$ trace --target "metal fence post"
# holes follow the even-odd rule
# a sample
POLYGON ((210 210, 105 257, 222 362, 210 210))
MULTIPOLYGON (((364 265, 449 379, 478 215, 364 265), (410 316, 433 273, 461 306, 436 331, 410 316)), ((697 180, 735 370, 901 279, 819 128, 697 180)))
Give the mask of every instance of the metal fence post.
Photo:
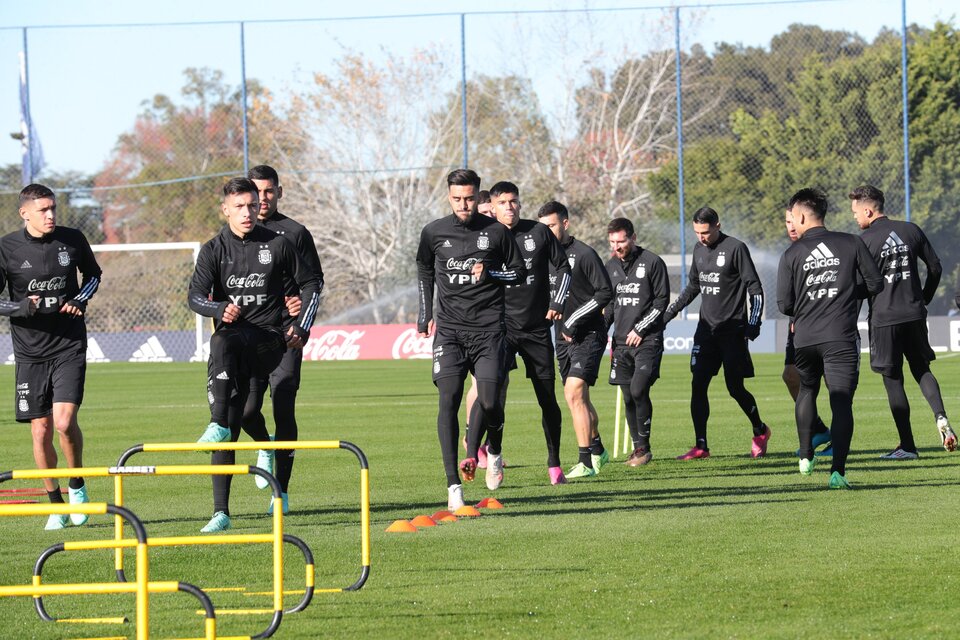
MULTIPOLYGON (((680 17, 680 10, 678 6, 675 10, 675 40, 676 74, 677 131, 678 175, 679 230, 680 268, 680 280, 681 290, 685 289, 687 275, 686 268, 685 231, 684 208, 685 204, 684 197, 683 133, 682 84, 681 64, 680 17)), ((686 320, 686 310, 682 314, 682 318, 686 320)))
POLYGON ((27 28, 22 28, 22 35, 23 61, 23 115, 26 131, 24 132, 26 145, 26 153, 22 160, 26 164, 22 168, 22 180, 25 186, 33 182, 34 178, 33 169, 34 165, 33 148, 34 148, 32 119, 29 92, 29 76, 28 41, 27 28))
POLYGON ((903 118, 902 116, 903 138, 904 186, 904 205, 905 217, 906 221, 911 221, 911 196, 910 173, 909 146, 908 80, 908 60, 907 39, 906 0, 901 0, 901 68, 902 80, 901 85, 903 118))
POLYGON ((461 74, 462 94, 461 98, 462 104, 462 110, 463 162, 463 168, 468 168, 469 153, 468 148, 467 98, 466 52, 465 14, 461 13, 460 16, 461 38, 461 74))
POLYGON ((247 113, 247 80, 245 68, 245 23, 241 21, 239 24, 240 28, 240 51, 241 73, 241 102, 243 137, 243 157, 244 175, 249 169, 249 131, 247 113))

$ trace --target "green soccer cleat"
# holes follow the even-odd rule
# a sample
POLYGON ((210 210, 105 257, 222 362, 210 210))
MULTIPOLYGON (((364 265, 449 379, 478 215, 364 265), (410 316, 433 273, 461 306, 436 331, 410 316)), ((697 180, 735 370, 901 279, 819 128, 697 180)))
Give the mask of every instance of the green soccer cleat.
POLYGON ((52 530, 60 530, 66 528, 70 519, 68 514, 51 514, 44 528, 49 531, 52 530))
MULTIPOLYGON (((275 476, 275 451, 260 449, 258 452, 256 466, 270 474, 275 476)), ((270 482, 266 479, 256 474, 255 481, 257 488, 264 489, 268 487, 270 482)))
POLYGON ((609 461, 609 453, 605 448, 602 453, 598 455, 591 454, 591 460, 595 474, 599 474, 603 466, 605 466, 609 461))
POLYGON ((571 479, 596 476, 597 474, 596 470, 592 467, 587 467, 583 462, 579 462, 566 473, 566 478, 571 479))
POLYGON ((208 523, 208 524, 201 529, 201 533, 208 533, 225 531, 231 528, 231 522, 229 516, 222 511, 218 511, 214 515, 208 523))
MULTIPOLYGON (((76 504, 89 503, 89 499, 85 485, 77 489, 68 488, 69 504, 76 504)), ((89 517, 87 514, 75 513, 71 513, 69 516, 70 520, 74 525, 79 526, 84 524, 88 521, 89 517)))
POLYGON ((206 428, 202 436, 198 439, 197 443, 215 443, 224 442, 230 439, 230 429, 225 428, 216 423, 211 422, 206 428))
POLYGON ((807 459, 803 458, 799 460, 799 471, 801 475, 807 476, 811 475, 813 471, 816 464, 816 459, 807 459))
MULTIPOLYGON (((282 503, 282 513, 285 515, 289 514, 290 510, 289 506, 288 493, 283 492, 285 493, 281 493, 282 503)), ((271 498, 269 507, 267 513, 269 515, 273 515, 274 500, 275 499, 271 498)))
POLYGON ((850 485, 847 481, 844 475, 842 475, 838 472, 834 471, 831 475, 829 482, 829 489, 851 489, 850 485))

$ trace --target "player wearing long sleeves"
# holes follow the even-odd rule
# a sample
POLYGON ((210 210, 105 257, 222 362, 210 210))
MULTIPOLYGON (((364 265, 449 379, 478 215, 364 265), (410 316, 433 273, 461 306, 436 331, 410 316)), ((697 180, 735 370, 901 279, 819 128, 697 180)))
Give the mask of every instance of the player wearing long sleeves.
MULTIPOLYGON (((53 442, 54 430, 69 468, 82 467, 83 436, 77 419, 84 392, 87 341, 84 317, 88 301, 98 289, 102 272, 84 235, 78 230, 56 225, 56 198, 52 190, 41 184, 30 184, 21 191, 19 213, 25 227, 0 239, 0 289, 9 288, 9 300, 0 301, 0 315, 9 316, 16 364, 16 421, 31 423, 34 459, 38 469, 57 468, 58 458, 53 442)), ((70 522, 80 526, 88 520, 87 514, 50 515, 45 528, 49 530, 62 529, 70 522)), ((69 503, 89 502, 83 477, 69 479, 69 503)), ((43 482, 51 502, 63 503, 58 481, 44 477, 43 482)))
MULTIPOLYGON (((555 394, 555 365, 553 341, 550 334, 550 325, 560 314, 570 281, 570 267, 565 253, 559 242, 547 227, 534 220, 519 219, 521 205, 518 186, 506 181, 496 183, 489 191, 496 219, 509 230, 507 234, 514 239, 527 269, 527 277, 519 283, 507 285, 505 292, 505 351, 503 379, 499 401, 504 412, 510 371, 516 367, 516 355, 520 354, 525 364, 527 377, 531 380, 542 414, 541 421, 547 448, 548 475, 552 485, 566 482, 561 466, 559 452, 562 416, 555 394), (555 273, 556 285, 551 291, 550 272, 555 273)), ((503 456, 490 453, 487 460, 486 479, 488 488, 493 490, 499 487, 503 477, 503 456)), ((477 425, 475 415, 470 421, 477 425)))
MULTIPOLYGON (((257 186, 247 178, 233 178, 224 186, 222 209, 228 223, 217 235, 201 247, 188 293, 188 305, 195 313, 215 319, 215 331, 211 337, 207 387, 211 410, 210 422, 199 442, 237 441, 240 432, 244 407, 255 378, 266 378, 282 359, 285 350, 301 348, 308 336, 319 302, 319 284, 314 274, 286 238, 256 224, 259 203, 257 186), (284 331, 283 325, 287 280, 293 280, 300 289, 302 304, 298 318, 284 331)), ((202 532, 220 531, 230 527, 229 510, 230 476, 213 476, 214 515, 202 532)), ((212 464, 234 464, 234 451, 215 451, 212 456, 212 464)), ((269 439, 264 431, 261 442, 269 439)))
MULTIPOLYGON (((542 206, 538 213, 538 219, 551 230, 565 251, 571 271, 570 287, 562 308, 562 320, 555 321, 555 345, 560 373, 578 444, 578 462, 566 475, 567 479, 594 476, 610 457, 603 447, 598 428, 598 416, 590 399, 589 390, 597 380, 600 364, 607 341, 602 311, 613 297, 609 278, 601 260, 593 249, 569 234, 570 223, 567 208, 559 202, 551 201, 542 206)), ((554 289, 563 281, 554 275, 554 289)))
POLYGON ((822 190, 806 188, 794 194, 789 203, 793 225, 800 237, 782 256, 778 269, 777 297, 780 312, 794 318, 796 360, 801 379, 801 386, 795 408, 800 447, 799 471, 806 476, 812 473, 815 463, 812 442, 821 377, 827 381, 832 416, 833 458, 829 488, 849 489, 844 468, 854 428, 852 402, 858 381, 860 344, 857 322, 860 301, 883 290, 883 279, 862 239, 850 234, 829 231, 823 226, 828 204, 826 195, 822 190))
POLYGON ((882 375, 890 406, 900 440, 896 448, 881 458, 889 460, 909 460, 919 458, 910 423, 910 408, 904 388, 903 359, 907 359, 910 369, 933 413, 942 445, 948 452, 957 449, 957 438, 947 418, 939 385, 928 364, 936 357, 929 343, 926 322, 926 307, 933 299, 942 274, 940 260, 920 227, 909 222, 889 219, 884 213, 884 194, 871 184, 855 188, 849 195, 852 211, 859 227, 863 230, 862 237, 884 278, 884 289, 870 298, 869 332, 871 369, 882 375), (922 261, 926 267, 926 280, 921 282, 917 261, 922 261))
POLYGON ((633 443, 633 451, 624 464, 631 467, 643 466, 651 461, 652 455, 650 439, 653 409, 649 392, 658 378, 664 348, 663 341, 664 313, 669 302, 669 276, 664 262, 658 255, 636 244, 636 235, 632 222, 625 218, 616 218, 607 225, 608 240, 613 257, 605 264, 614 292, 614 300, 604 311, 607 324, 613 326, 613 344, 609 384, 621 387, 628 425, 633 443))
POLYGON ((501 363, 504 346, 504 285, 523 282, 527 270, 515 243, 504 226, 495 220, 476 213, 476 200, 481 180, 473 170, 461 169, 448 174, 448 201, 454 213, 426 224, 422 230, 416 258, 419 296, 418 332, 421 337, 433 336, 433 380, 440 394, 437 426, 448 490, 448 508, 454 510, 464 505, 461 480, 457 464, 457 443, 459 439, 458 413, 463 393, 463 383, 469 371, 477 380, 479 413, 475 429, 470 429, 467 456, 460 468, 468 482, 475 476, 480 430, 489 432, 488 449, 491 454, 501 453, 503 416, 498 399, 501 381, 501 363), (432 304, 436 287, 437 307, 432 304))
POLYGON ((710 383, 723 367, 727 390, 750 421, 753 433, 751 455, 755 458, 765 455, 771 431, 762 421, 753 395, 745 388, 744 379, 754 377, 754 369, 747 342, 759 336, 764 300, 762 286, 747 246, 737 239, 722 233, 718 213, 710 207, 703 207, 693 214, 693 226, 698 242, 694 249, 688 285, 676 300, 668 307, 665 319, 667 323, 700 294, 702 300, 699 321, 691 354, 692 389, 691 396, 691 413, 695 434, 695 446, 676 459, 689 460, 710 457, 707 439, 707 424, 710 412, 708 391, 710 383), (744 301, 749 300, 749 313, 744 301))
MULTIPOLYGON (((244 411, 242 428, 258 440, 266 431, 265 420, 261 410, 266 389, 270 389, 275 428, 275 439, 281 441, 294 441, 298 439, 298 428, 295 415, 296 398, 300 385, 303 352, 302 348, 290 348, 285 351, 278 366, 265 378, 254 378, 244 411)), ((289 240, 294 246, 297 253, 317 280, 319 292, 323 290, 324 277, 321 264, 313 238, 305 226, 278 211, 278 204, 283 192, 277 172, 269 165, 259 165, 250 169, 247 176, 258 187, 259 207, 257 224, 289 240)), ((289 500, 288 489, 294 461, 294 449, 259 450, 257 465, 274 470, 282 491, 283 512, 289 513, 289 500)), ((300 288, 291 277, 285 280, 284 294, 287 301, 300 302, 300 288)), ((295 323, 298 316, 285 312, 283 316, 283 329, 287 329, 295 323)), ((257 486, 263 488, 267 486, 266 480, 256 476, 257 486)), ((299 310, 302 305, 295 305, 294 309, 299 310)))

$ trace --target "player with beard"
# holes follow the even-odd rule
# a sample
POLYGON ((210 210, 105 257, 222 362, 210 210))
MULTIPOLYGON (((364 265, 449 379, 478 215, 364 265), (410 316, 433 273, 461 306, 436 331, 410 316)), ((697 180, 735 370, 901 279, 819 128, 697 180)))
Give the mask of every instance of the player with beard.
MULTIPOLYGON (((589 390, 596 382, 607 338, 602 311, 612 299, 612 290, 609 277, 600 258, 592 248, 570 235, 569 213, 564 205, 553 200, 541 206, 537 218, 552 231, 566 253, 571 275, 569 291, 561 312, 562 319, 555 322, 555 345, 559 369, 578 444, 578 463, 566 473, 566 478, 594 477, 610 458, 603 446, 598 429, 598 416, 590 398, 589 390)), ((560 284, 561 279, 554 273, 553 280, 554 289, 560 284)), ((555 289, 550 295, 557 296, 555 289)))
MULTIPOLYGON (((464 505, 461 481, 457 464, 458 414, 463 394, 463 384, 468 372, 474 374, 477 380, 479 413, 477 425, 489 431, 489 452, 495 456, 501 452, 503 418, 498 400, 504 343, 504 285, 522 282, 526 276, 523 259, 505 227, 495 220, 476 214, 476 201, 481 179, 471 169, 458 169, 448 174, 448 199, 453 214, 427 223, 422 230, 416 258, 419 294, 418 333, 423 339, 433 335, 433 380, 440 394, 437 425, 448 489, 448 508, 455 510, 464 505), (434 314, 434 287, 437 291, 437 306, 434 314)), ((480 429, 471 429, 466 458, 460 468, 466 480, 472 480, 475 474, 480 429)))
POLYGON ((900 441, 897 447, 880 458, 888 460, 909 460, 919 458, 910 423, 910 408, 904 388, 903 361, 905 356, 911 372, 933 413, 942 445, 948 452, 957 449, 957 440, 946 415, 938 381, 930 370, 930 362, 936 358, 929 344, 926 322, 926 307, 934 297, 942 272, 939 258, 920 227, 909 222, 893 220, 884 214, 884 193, 870 184, 854 189, 849 195, 852 211, 859 227, 863 230, 862 237, 885 279, 884 289, 870 299, 869 331, 871 369, 881 374, 900 441), (917 261, 923 261, 926 268, 926 281, 921 284, 917 261))
POLYGON ((800 238, 782 255, 778 269, 778 305, 782 314, 794 318, 796 360, 801 379, 801 389, 797 399, 795 412, 800 445, 799 469, 801 474, 810 476, 816 463, 812 442, 820 382, 824 377, 828 388, 832 418, 833 457, 829 489, 849 489, 845 467, 854 428, 853 401, 859 374, 860 338, 857 323, 860 301, 880 292, 883 287, 883 279, 865 244, 857 236, 827 230, 823 224, 828 206, 827 195, 819 189, 805 188, 793 195, 789 202, 792 222, 800 238))

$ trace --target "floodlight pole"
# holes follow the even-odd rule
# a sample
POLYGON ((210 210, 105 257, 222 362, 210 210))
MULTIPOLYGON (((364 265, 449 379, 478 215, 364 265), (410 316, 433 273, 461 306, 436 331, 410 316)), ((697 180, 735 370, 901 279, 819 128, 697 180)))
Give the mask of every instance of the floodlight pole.
POLYGON ((241 105, 242 117, 243 139, 243 152, 244 174, 248 173, 249 167, 249 132, 247 112, 247 79, 245 67, 245 23, 241 21, 239 24, 240 28, 240 52, 241 74, 241 105))
POLYGON ((911 221, 911 196, 910 173, 909 142, 908 83, 908 66, 906 0, 901 0, 901 68, 902 112, 904 177, 904 203, 905 219, 911 221))
POLYGON ((469 153, 468 148, 467 98, 467 85, 465 27, 465 14, 461 13, 460 18, 461 42, 461 78, 462 92, 461 96, 462 108, 462 129, 463 145, 462 160, 464 169, 468 168, 469 153))
MULTIPOLYGON (((680 291, 686 288, 686 268, 685 230, 684 209, 685 202, 684 191, 683 136, 682 82, 681 64, 680 17, 680 7, 675 7, 675 35, 676 79, 677 129, 678 182, 679 224, 680 272, 680 291)), ((682 319, 686 319, 686 310, 682 310, 682 319)))

